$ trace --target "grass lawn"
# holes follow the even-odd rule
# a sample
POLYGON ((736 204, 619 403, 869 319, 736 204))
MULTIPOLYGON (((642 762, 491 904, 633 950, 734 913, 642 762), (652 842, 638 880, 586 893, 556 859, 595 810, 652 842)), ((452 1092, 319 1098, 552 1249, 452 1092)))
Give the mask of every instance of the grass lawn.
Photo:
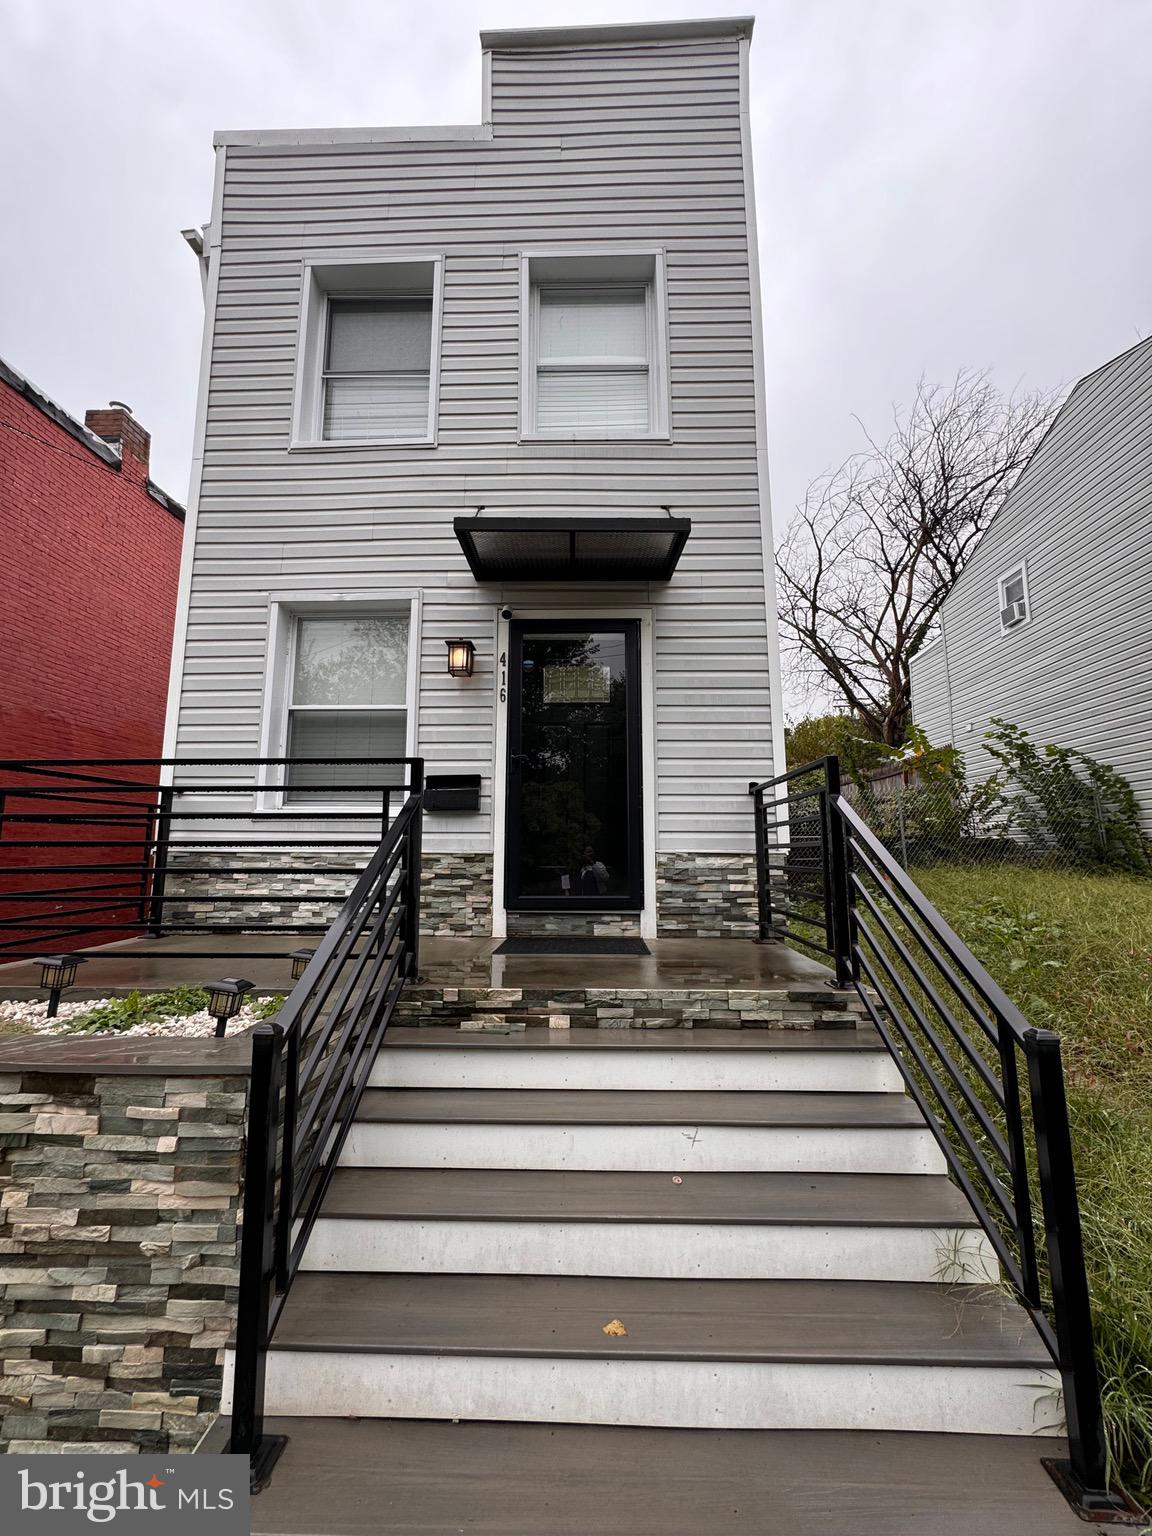
POLYGON ((980 867, 937 866, 911 871, 914 879, 1034 1025, 1059 1032, 1067 1072, 1080 1197, 1111 1445, 1129 1489, 1147 1499, 1152 1492, 1152 881, 1116 876, 980 867))

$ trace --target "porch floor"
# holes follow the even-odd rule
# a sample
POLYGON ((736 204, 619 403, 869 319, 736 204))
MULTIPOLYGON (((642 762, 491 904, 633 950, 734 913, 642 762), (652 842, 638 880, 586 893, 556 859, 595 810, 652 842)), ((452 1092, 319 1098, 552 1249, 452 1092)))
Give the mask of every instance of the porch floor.
MULTIPOLYGON (((704 938, 664 938, 650 941, 650 955, 515 956, 494 954, 501 940, 488 938, 426 938, 421 942, 420 975, 429 986, 575 989, 602 986, 653 990, 683 988, 758 989, 816 986, 832 980, 827 967, 780 944, 758 944, 746 939, 704 938)), ((280 955, 306 941, 294 936, 252 933, 177 935, 126 941, 85 952, 92 957, 66 996, 75 999, 162 989, 177 984, 193 984, 228 974, 244 975, 261 994, 290 991, 290 963, 280 955), (210 949, 216 958, 200 958, 210 949)), ((0 998, 39 997, 37 965, 26 961, 0 965, 0 998)))

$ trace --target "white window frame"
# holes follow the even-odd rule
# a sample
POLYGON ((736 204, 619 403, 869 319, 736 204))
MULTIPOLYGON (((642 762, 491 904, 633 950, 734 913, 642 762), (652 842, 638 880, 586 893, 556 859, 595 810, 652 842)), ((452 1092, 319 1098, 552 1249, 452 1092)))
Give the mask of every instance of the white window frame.
MULTIPOLYGON (((417 590, 382 593, 351 593, 271 594, 269 601, 268 637, 259 755, 270 759, 287 755, 298 619, 409 614, 405 706, 407 714, 404 756, 417 756, 419 671, 421 630, 421 594, 417 590)), ((285 812, 297 817, 306 814, 299 801, 288 801, 282 766, 266 770, 267 787, 259 793, 257 809, 262 812, 285 812)), ((337 797, 309 801, 317 811, 346 810, 363 806, 365 822, 377 819, 370 805, 361 798, 337 797)), ((393 801, 393 811, 399 809, 399 796, 393 801)))
POLYGON ((1021 560, 998 578, 998 614, 1000 621, 1000 630, 1002 635, 1013 634, 1028 625, 1032 618, 1032 611, 1026 563, 1021 560), (1008 584, 1017 580, 1022 584, 1025 610, 1024 617, 1012 625, 1005 624, 1002 615, 1007 604, 1006 589, 1008 584))
POLYGON ((587 248, 572 246, 523 251, 520 262, 520 442, 589 442, 670 441, 669 361, 665 255, 661 247, 587 248), (538 427, 539 288, 564 287, 584 289, 643 286, 646 293, 649 423, 647 430, 598 428, 548 431, 538 427))
POLYGON ((386 448, 435 447, 438 433, 444 256, 440 254, 423 252, 355 257, 309 258, 302 263, 300 310, 297 339, 290 451, 352 451, 386 448), (328 439, 323 438, 324 381, 329 321, 329 298, 371 300, 430 296, 432 302, 428 421, 425 433, 403 438, 356 438, 328 439))

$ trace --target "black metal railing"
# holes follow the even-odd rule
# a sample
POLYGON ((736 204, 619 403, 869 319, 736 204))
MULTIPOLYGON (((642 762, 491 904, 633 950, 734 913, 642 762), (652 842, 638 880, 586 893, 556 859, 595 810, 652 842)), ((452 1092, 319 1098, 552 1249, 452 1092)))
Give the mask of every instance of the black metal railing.
POLYGON ((832 962, 838 985, 854 986, 938 1142, 952 1176, 972 1207, 1017 1298, 1030 1314, 1060 1373, 1069 1459, 1050 1468, 1064 1491, 1086 1517, 1116 1518, 1132 1507, 1111 1483, 1059 1036, 1032 1026, 840 792, 839 762, 827 757, 750 788, 754 807, 761 940, 791 942, 832 962))
POLYGON ((403 985, 417 974, 419 959, 419 904, 422 795, 418 789, 408 797, 277 1017, 254 1030, 245 1163, 239 1291, 232 1396, 230 1451, 251 1457, 253 1488, 265 1482, 285 1441, 264 1433, 264 1391, 267 1351, 403 985))
POLYGON ((848 912, 849 896, 843 840, 830 835, 834 802, 840 793, 840 769, 837 757, 826 757, 768 781, 749 785, 754 807, 759 939, 765 943, 783 935, 831 961, 839 986, 850 986, 853 980, 848 941, 848 912))
MULTIPOLYGON (((117 959, 118 951, 91 947, 133 937, 206 936, 203 947, 174 950, 183 958, 283 958, 291 952, 262 948, 246 951, 237 945, 236 934, 322 935, 390 823, 394 808, 408 795, 422 792, 422 770, 416 759, 344 758, 211 758, 0 761, 0 964, 52 950, 86 949, 88 959, 117 959)), ((167 951, 153 947, 152 958, 164 958, 167 951)))

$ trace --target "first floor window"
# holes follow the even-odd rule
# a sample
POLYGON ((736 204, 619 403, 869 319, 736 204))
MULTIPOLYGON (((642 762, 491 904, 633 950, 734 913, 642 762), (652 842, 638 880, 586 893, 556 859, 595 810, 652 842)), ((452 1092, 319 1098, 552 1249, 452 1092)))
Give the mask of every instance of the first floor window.
POLYGON ((299 616, 294 620, 288 684, 286 754, 291 759, 309 758, 323 761, 290 764, 286 777, 286 800, 297 802, 330 798, 376 800, 378 786, 403 783, 403 766, 359 765, 339 761, 350 757, 403 758, 406 750, 409 616, 406 612, 331 616, 299 616))

